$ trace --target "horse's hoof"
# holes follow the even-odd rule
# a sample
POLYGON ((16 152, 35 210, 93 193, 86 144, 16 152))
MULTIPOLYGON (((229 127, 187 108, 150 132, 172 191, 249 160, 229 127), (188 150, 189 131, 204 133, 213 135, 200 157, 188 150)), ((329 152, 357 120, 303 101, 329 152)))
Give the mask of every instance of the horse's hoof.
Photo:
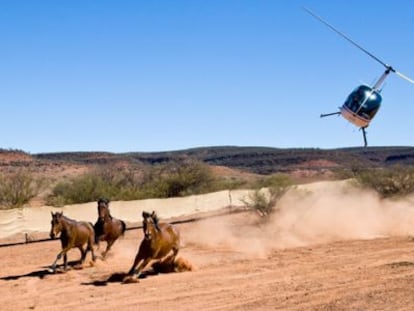
POLYGON ((50 267, 50 268, 47 269, 48 272, 54 274, 56 273, 56 269, 50 267))
POLYGON ((122 283, 127 284, 135 283, 139 283, 138 277, 137 279, 136 277, 129 275, 128 275, 123 278, 122 283))

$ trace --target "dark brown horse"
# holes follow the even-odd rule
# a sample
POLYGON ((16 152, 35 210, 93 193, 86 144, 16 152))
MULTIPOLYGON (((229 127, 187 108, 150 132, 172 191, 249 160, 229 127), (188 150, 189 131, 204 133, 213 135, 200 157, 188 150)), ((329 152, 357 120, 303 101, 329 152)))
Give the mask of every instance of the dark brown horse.
POLYGON ((91 251, 93 261, 96 260, 93 248, 94 238, 94 232, 92 224, 88 222, 78 221, 69 218, 63 215, 63 212, 52 213, 50 237, 53 238, 60 233, 60 238, 62 247, 51 267, 51 271, 55 272, 57 262, 63 255, 64 263, 64 269, 67 270, 67 252, 73 248, 78 248, 81 253, 81 258, 80 263, 82 264, 85 260, 88 251, 91 251), (87 247, 83 248, 86 243, 87 247))
POLYGON ((99 199, 97 203, 98 203, 98 217, 97 221, 94 226, 95 236, 95 243, 98 244, 99 249, 99 241, 106 241, 107 245, 106 249, 102 255, 104 258, 116 240, 125 233, 126 225, 124 221, 115 218, 111 216, 109 209, 109 200, 105 199, 99 199))
POLYGON ((173 262, 179 250, 180 238, 180 234, 177 228, 170 224, 166 223, 160 223, 155 212, 150 213, 144 212, 142 213, 143 219, 143 224, 144 238, 141 243, 133 264, 127 275, 133 276, 135 274, 139 277, 144 268, 152 261, 159 262, 169 261, 173 262))

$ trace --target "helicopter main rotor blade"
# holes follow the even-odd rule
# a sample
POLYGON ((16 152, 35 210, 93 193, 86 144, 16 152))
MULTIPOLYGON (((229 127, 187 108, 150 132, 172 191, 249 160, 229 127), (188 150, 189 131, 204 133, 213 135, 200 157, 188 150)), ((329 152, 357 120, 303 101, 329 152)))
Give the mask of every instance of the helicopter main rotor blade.
POLYGON ((396 74, 400 77, 404 79, 409 82, 413 83, 414 85, 414 80, 397 71, 394 71, 395 73, 396 74))
MULTIPOLYGON (((307 8, 306 7, 302 7, 305 11, 318 20, 345 39, 352 44, 361 50, 369 56, 384 66, 384 67, 388 68, 391 67, 374 55, 357 43, 351 39, 346 35, 342 32, 338 30, 333 26, 316 14, 307 8)), ((402 77, 405 79, 408 77, 402 77)), ((413 80, 409 81, 412 82, 412 81, 413 80)))

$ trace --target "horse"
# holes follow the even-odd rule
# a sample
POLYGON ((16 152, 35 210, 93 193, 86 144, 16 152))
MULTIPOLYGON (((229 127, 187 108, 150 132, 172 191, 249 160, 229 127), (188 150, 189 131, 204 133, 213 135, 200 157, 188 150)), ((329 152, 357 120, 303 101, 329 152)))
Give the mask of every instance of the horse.
POLYGON ((63 212, 57 212, 55 213, 51 212, 52 218, 50 236, 53 240, 60 232, 60 239, 62 247, 51 267, 52 272, 56 272, 56 266, 57 262, 63 255, 64 265, 64 270, 67 270, 67 252, 73 248, 78 248, 81 253, 81 258, 80 262, 82 265, 85 260, 88 251, 91 251, 93 261, 97 260, 96 259, 93 248, 94 240, 94 232, 92 224, 88 222, 73 220, 63 215, 63 212), (85 243, 88 246, 84 249, 85 243))
POLYGON ((169 262, 174 262, 180 247, 180 234, 177 228, 168 223, 160 223, 155 211, 150 214, 144 211, 142 214, 143 220, 143 227, 144 237, 140 244, 138 251, 133 264, 128 273, 130 277, 135 274, 138 279, 143 270, 150 262, 155 260, 155 263, 169 262))
POLYGON ((99 249, 99 241, 106 241, 107 245, 106 249, 101 256, 104 258, 116 240, 125 233, 126 229, 126 225, 124 221, 115 218, 111 216, 109 209, 109 200, 101 198, 97 201, 98 207, 98 218, 94 226, 95 236, 95 244, 97 244, 99 249))

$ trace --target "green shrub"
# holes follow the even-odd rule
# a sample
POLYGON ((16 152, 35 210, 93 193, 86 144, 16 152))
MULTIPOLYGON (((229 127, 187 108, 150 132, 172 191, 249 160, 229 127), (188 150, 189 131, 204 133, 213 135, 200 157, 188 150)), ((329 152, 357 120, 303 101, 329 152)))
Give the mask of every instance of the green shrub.
POLYGON ((268 176, 267 176, 257 180, 252 186, 252 187, 257 189, 262 188, 268 188, 281 189, 285 189, 291 185, 292 185, 292 181, 290 176, 285 174, 279 173, 268 176))
POLYGON ((39 194, 45 183, 44 179, 35 179, 32 174, 22 169, 17 171, 10 173, 6 175, 0 175, 0 209, 6 209, 19 208, 30 201, 33 198, 39 194))
POLYGON ((277 204, 280 199, 286 192, 292 184, 292 182, 289 176, 284 174, 276 174, 266 177, 257 181, 255 187, 256 189, 249 195, 249 199, 244 202, 248 207, 258 212, 260 216, 264 217, 266 219, 276 210, 275 208, 277 204), (265 187, 267 191, 264 189, 265 187))
POLYGON ((54 206, 62 206, 68 204, 84 203, 98 200, 101 197, 111 198, 111 200, 131 200, 140 198, 140 192, 138 187, 139 179, 135 176, 133 172, 126 169, 109 167, 102 168, 99 168, 83 175, 66 181, 60 182, 52 189, 52 194, 47 197, 46 204, 54 206))
POLYGON ((47 205, 60 206, 68 204, 82 203, 95 201, 101 197, 106 197, 112 200, 130 200, 152 198, 164 198, 181 196, 204 193, 211 191, 214 187, 215 181, 208 166, 200 162, 188 161, 182 162, 175 162, 152 167, 145 171, 139 174, 133 171, 126 169, 108 167, 95 170, 82 176, 63 182, 58 183, 53 189, 51 194, 47 199, 47 205))
POLYGON ((373 169, 360 171, 355 174, 355 179, 359 185, 375 190, 383 198, 403 196, 414 192, 414 167, 406 167, 394 166, 394 167, 378 169, 373 169))
POLYGON ((278 174, 262 178, 252 183, 234 178, 214 177, 209 166, 201 162, 188 159, 152 166, 144 170, 136 171, 126 168, 106 167, 97 169, 78 177, 57 184, 53 189, 51 194, 46 198, 46 204, 54 206, 61 206, 69 204, 83 203, 96 201, 101 197, 106 197, 112 200, 132 200, 154 198, 168 198, 207 193, 226 189, 251 188, 259 189, 265 187, 269 189, 270 196, 266 198, 266 203, 260 203, 259 194, 254 198, 256 209, 264 214, 269 213, 264 205, 274 206, 276 202, 284 193, 291 182, 289 176, 282 174, 278 174))
POLYGON ((214 183, 214 179, 209 167, 201 162, 188 160, 190 161, 178 162, 173 162, 155 167, 152 168, 145 176, 142 186, 142 190, 146 197, 163 198, 176 197, 209 192, 213 187, 214 183))
POLYGON ((217 191, 226 190, 240 189, 245 188, 245 189, 250 188, 250 183, 246 180, 240 179, 233 177, 218 177, 220 178, 215 178, 210 185, 210 191, 208 192, 213 192, 217 191))

